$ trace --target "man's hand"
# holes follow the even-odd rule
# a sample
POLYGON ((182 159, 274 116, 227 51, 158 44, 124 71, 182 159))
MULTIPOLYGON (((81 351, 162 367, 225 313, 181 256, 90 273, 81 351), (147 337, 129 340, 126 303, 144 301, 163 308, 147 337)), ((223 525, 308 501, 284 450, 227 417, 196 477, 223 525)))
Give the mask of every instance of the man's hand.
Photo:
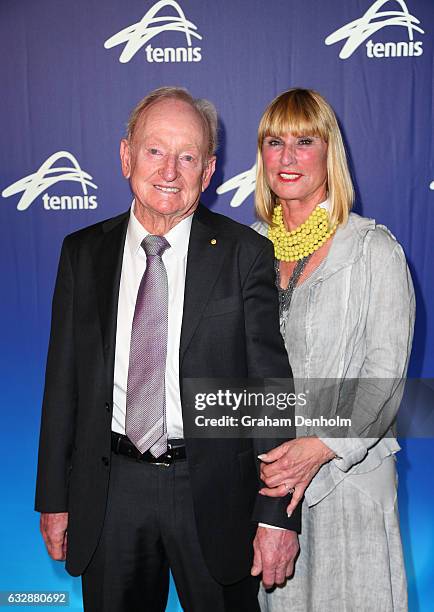
POLYGON ((284 497, 293 489, 292 499, 286 510, 289 517, 303 496, 306 489, 322 465, 335 457, 335 453, 317 437, 305 437, 286 442, 259 457, 262 461, 260 471, 261 478, 267 487, 259 491, 260 494, 272 497, 284 497))
POLYGON ((64 561, 66 557, 67 547, 67 536, 68 514, 66 511, 61 513, 41 513, 40 520, 40 529, 49 554, 54 560, 64 561))
POLYGON ((280 585, 284 583, 286 578, 293 574, 294 568, 294 562, 299 550, 298 536, 296 532, 287 530, 274 529, 258 526, 255 538, 253 543, 254 551, 254 559, 250 575, 257 576, 262 573, 262 581, 265 588, 272 588, 275 584, 280 585))

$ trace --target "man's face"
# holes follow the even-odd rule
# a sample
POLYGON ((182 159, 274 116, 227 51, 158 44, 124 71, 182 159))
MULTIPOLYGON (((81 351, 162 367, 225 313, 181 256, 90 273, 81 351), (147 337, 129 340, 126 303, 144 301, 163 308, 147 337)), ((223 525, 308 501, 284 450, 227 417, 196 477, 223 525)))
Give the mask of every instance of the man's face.
POLYGON ((167 99, 156 103, 146 110, 139 119, 130 143, 125 140, 121 142, 121 153, 122 170, 125 177, 130 179, 130 185, 136 201, 135 213, 139 220, 146 223, 164 217, 165 221, 176 222, 190 215, 196 209, 201 192, 208 186, 215 169, 215 157, 207 158, 207 144, 202 123, 196 111, 186 102, 175 99, 167 99))

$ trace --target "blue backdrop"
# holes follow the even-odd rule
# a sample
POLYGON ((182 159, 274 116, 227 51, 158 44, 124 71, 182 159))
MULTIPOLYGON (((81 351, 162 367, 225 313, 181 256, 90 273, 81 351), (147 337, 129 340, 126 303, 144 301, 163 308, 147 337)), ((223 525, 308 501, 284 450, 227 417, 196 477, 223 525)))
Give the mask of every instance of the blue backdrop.
MULTIPOLYGON (((129 111, 149 90, 162 85, 184 85, 196 96, 209 98, 217 105, 221 124, 217 171, 204 199, 207 205, 247 224, 253 221, 252 191, 257 122, 269 100, 292 85, 318 89, 335 108, 344 131, 357 191, 356 210, 387 225, 402 243, 410 264, 417 295, 417 321, 410 373, 414 377, 434 377, 434 281, 432 249, 434 238, 434 165, 432 141, 433 92, 433 43, 434 3, 430 0, 330 0, 321 3, 316 0, 189 0, 153 2, 146 0, 1 0, 0 25, 2 102, 0 158, 1 274, 4 295, 1 301, 3 432, 1 447, 2 482, 0 590, 68 590, 72 609, 81 610, 80 584, 64 574, 63 565, 48 560, 38 530, 38 517, 32 510, 42 387, 49 326, 51 298, 60 245, 65 234, 128 209, 132 197, 119 169, 118 148, 129 111)), ((432 469, 434 450, 433 439, 403 440, 399 457, 401 518, 412 612, 431 611, 434 597, 433 550, 434 539, 432 469)), ((174 592, 168 610, 178 609, 174 592)))

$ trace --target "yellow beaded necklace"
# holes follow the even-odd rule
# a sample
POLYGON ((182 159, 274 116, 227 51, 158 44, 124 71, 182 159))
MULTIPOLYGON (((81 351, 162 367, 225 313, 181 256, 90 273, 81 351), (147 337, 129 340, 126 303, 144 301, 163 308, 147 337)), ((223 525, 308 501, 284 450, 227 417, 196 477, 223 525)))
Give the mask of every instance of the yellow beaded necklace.
POLYGON ((317 206, 305 222, 294 230, 288 232, 284 225, 282 209, 281 205, 276 205, 273 212, 273 223, 268 230, 268 238, 273 242, 276 259, 283 261, 297 261, 302 259, 313 253, 321 247, 326 241, 335 232, 337 225, 330 227, 328 211, 324 207, 317 206))

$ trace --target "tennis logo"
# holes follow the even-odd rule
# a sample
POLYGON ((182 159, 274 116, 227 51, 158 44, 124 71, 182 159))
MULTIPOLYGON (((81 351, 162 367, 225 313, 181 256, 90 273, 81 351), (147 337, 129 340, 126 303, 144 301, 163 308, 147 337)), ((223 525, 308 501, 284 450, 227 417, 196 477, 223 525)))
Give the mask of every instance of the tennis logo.
POLYGON ((37 197, 56 183, 69 181, 80 183, 84 195, 49 195, 45 192, 42 197, 44 210, 91 210, 98 207, 96 195, 88 195, 88 186, 97 189, 97 185, 92 182, 92 176, 81 169, 75 157, 67 151, 59 151, 48 158, 35 173, 29 175, 17 181, 3 190, 2 197, 6 198, 21 193, 22 195, 17 206, 17 210, 22 211, 27 210, 37 197), (67 159, 72 165, 53 166, 61 158, 67 159))
POLYGON ((240 206, 255 190, 256 176, 256 164, 254 164, 252 168, 233 177, 220 185, 216 190, 217 195, 221 195, 231 191, 235 191, 230 202, 230 206, 235 208, 240 206))
POLYGON ((192 47, 192 37, 202 41, 202 36, 196 32, 197 26, 186 18, 181 6, 175 0, 161 0, 150 8, 139 22, 125 28, 105 41, 104 46, 107 49, 126 43, 118 60, 122 63, 127 63, 145 45, 145 56, 147 62, 198 62, 202 60, 201 47, 192 47), (185 36, 187 46, 179 47, 152 47, 148 42, 155 37, 166 31, 181 33, 185 36), (170 15, 156 16, 164 7, 170 7, 176 12, 177 16, 170 15))
POLYGON ((424 30, 419 27, 420 21, 414 16, 410 14, 404 0, 376 0, 363 16, 340 28, 325 39, 325 45, 331 45, 341 41, 346 41, 339 54, 340 59, 348 59, 360 45, 369 39, 366 43, 366 54, 368 58, 409 57, 416 57, 423 54, 423 41, 414 40, 414 33, 424 34, 424 30), (396 42, 374 42, 370 37, 381 29, 391 26, 405 28, 408 40, 396 42), (381 10, 385 4, 398 4, 402 10, 381 10))

